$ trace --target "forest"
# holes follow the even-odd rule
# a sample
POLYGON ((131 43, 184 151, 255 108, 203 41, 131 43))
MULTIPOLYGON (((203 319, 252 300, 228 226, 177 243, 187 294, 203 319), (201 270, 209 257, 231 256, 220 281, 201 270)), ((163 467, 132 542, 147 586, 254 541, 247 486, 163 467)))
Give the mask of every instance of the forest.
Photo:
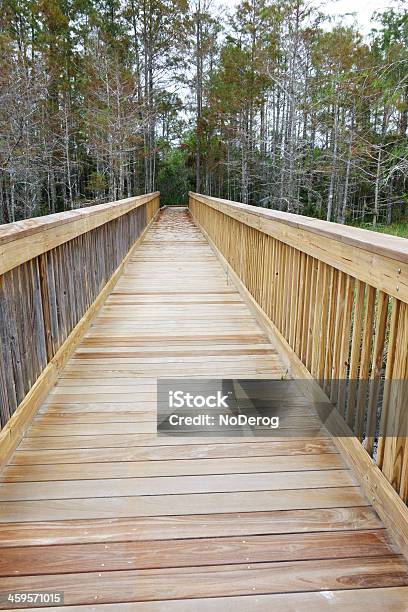
POLYGON ((376 27, 368 35, 325 16, 324 8, 303 0, 244 0, 231 8, 207 0, 2 0, 0 16, 0 224, 158 190, 163 204, 186 203, 188 190, 283 211, 304 214, 341 223, 368 224, 372 227, 406 220, 408 213, 406 186, 408 171, 408 11, 399 3, 375 16, 376 27))

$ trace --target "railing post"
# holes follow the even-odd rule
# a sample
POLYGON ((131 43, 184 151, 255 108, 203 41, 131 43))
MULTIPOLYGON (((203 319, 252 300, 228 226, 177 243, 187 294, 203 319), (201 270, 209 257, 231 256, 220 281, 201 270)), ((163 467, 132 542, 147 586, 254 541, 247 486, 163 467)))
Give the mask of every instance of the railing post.
POLYGON ((122 264, 158 210, 159 195, 154 193, 110 203, 0 226, 0 428, 0 465, 14 447, 42 399, 46 390, 53 384, 64 362, 93 316, 95 305, 122 269, 122 264))
POLYGON ((362 444, 359 452, 380 469, 404 502, 408 499, 408 240, 291 214, 268 210, 198 194, 189 193, 189 206, 193 216, 257 306, 274 331, 308 374, 317 380, 362 444), (259 249, 259 231, 269 239, 262 243, 262 256, 268 266, 259 274, 259 257, 253 254, 259 249), (380 394, 380 381, 385 375, 387 379, 383 400, 380 394), (382 415, 380 429, 377 422, 379 410, 382 415))

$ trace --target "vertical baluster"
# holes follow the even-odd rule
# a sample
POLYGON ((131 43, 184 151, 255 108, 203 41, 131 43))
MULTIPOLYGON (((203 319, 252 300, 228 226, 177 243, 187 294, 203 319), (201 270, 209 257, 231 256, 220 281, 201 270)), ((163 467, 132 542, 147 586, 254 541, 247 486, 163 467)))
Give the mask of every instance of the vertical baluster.
POLYGON ((307 337, 306 358, 305 364, 309 372, 311 367, 313 351, 313 333, 315 316, 316 298, 316 290, 318 274, 318 262, 316 259, 312 258, 311 264, 312 268, 311 273, 311 282, 310 287, 309 308, 306 339, 307 337))
POLYGON ((269 317, 274 323, 276 320, 276 293, 277 277, 277 268, 278 242, 274 238, 268 237, 268 251, 269 255, 268 276, 268 284, 266 297, 269 317))
POLYGON ((340 359, 342 340, 342 333, 344 317, 345 299, 345 295, 347 275, 340 271, 338 274, 336 305, 336 312, 334 328, 334 334, 333 355, 330 386, 330 399, 332 403, 336 404, 338 396, 338 387, 340 364, 340 359))
POLYGON ((305 295, 305 287, 306 265, 307 258, 305 253, 300 252, 299 274, 298 295, 298 301, 296 317, 297 321, 296 323, 295 344, 295 353, 299 356, 301 353, 302 338, 303 330, 303 314, 305 295))
POLYGON ((324 307, 323 303, 324 287, 324 276, 325 264, 319 260, 317 268, 316 290, 313 308, 314 312, 313 319, 313 328, 310 340, 311 363, 310 372, 316 379, 318 376, 318 371, 320 356, 320 334, 322 327, 322 320, 324 307))
POLYGON ((318 338, 316 349, 317 356, 316 363, 316 373, 315 375, 320 384, 323 385, 325 370, 325 361, 327 345, 327 334, 329 315, 330 289, 330 275, 329 268, 326 264, 322 263, 321 278, 321 312, 320 323, 317 332, 316 338, 318 338))
POLYGON ((363 325, 364 307, 365 291, 366 287, 363 282, 357 280, 356 287, 356 293, 354 309, 353 328, 351 344, 351 350, 349 376, 349 387, 348 400, 346 410, 346 419, 349 426, 353 429, 355 421, 355 413, 357 393, 358 383, 358 376, 360 361, 363 325))
POLYGON ((327 331, 324 373, 324 389, 328 396, 330 394, 331 385, 334 353, 334 344, 336 319, 337 303, 337 291, 339 271, 333 268, 330 269, 329 288, 329 306, 327 326, 327 331))
POLYGON ((287 252, 287 257, 284 278, 284 315, 282 323, 282 333, 285 339, 289 342, 289 337, 291 321, 291 316, 292 312, 291 308, 292 304, 292 295, 294 267, 294 250, 291 246, 286 246, 287 252))
POLYGON ((407 397, 408 379, 408 304, 402 302, 399 307, 398 326, 398 340, 396 344, 393 368, 393 381, 390 388, 389 407, 389 414, 387 432, 393 434, 386 437, 384 450, 383 469, 384 474, 405 502, 408 498, 408 484, 406 472, 408 468, 408 451, 407 447, 408 425, 407 397))
POLYGON ((0 413, 1 425, 2 427, 15 410, 18 404, 16 384, 16 379, 13 367, 12 342, 12 336, 11 321, 9 307, 9 284, 7 281, 10 276, 10 271, 0 276, 0 346, 1 350, 0 371, 0 385, 1 389, 0 394, 2 401, 0 413))
POLYGON ((376 291, 372 286, 367 286, 366 299, 362 348, 360 364, 358 394, 357 398, 356 423, 356 428, 355 432, 357 437, 361 438, 363 434, 364 429, 367 398, 368 380, 370 372, 373 332, 376 291))
POLYGON ((365 447, 368 453, 372 454, 374 443, 374 439, 376 428, 379 391, 379 383, 381 374, 386 332, 388 308, 388 295, 379 290, 378 297, 373 352, 372 358, 371 375, 369 386, 369 393, 366 434, 365 447))
POLYGON ((345 295, 343 326, 341 332, 341 336, 339 362, 339 372, 338 395, 337 400, 338 410, 343 416, 345 413, 345 408, 347 388, 347 378, 349 367, 349 360, 351 344, 352 310, 353 309, 354 297, 355 281, 353 277, 347 276, 345 295))
POLYGON ((386 366, 385 377, 384 395, 381 409, 380 434, 378 444, 377 456, 376 459, 381 470, 383 466, 385 443, 388 435, 394 435, 388 420, 393 417, 390 413, 390 396, 394 375, 394 365, 397 347, 398 329, 398 324, 401 302, 393 297, 391 316, 386 366))
POLYGON ((305 263, 306 269, 304 291, 303 309, 302 318, 302 330, 301 349, 300 356, 303 363, 306 363, 309 316, 311 295, 311 289, 313 265, 313 258, 307 254, 305 263))
POLYGON ((289 338, 288 340, 291 347, 294 348, 296 339, 296 333, 298 317, 299 291, 300 258, 300 251, 294 248, 293 261, 292 277, 291 298, 290 323, 289 338))

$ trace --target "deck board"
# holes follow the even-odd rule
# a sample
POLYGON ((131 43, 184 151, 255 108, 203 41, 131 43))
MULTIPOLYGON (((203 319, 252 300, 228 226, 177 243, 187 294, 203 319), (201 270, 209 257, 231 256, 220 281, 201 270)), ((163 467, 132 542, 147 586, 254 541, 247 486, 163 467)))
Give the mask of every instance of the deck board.
POLYGON ((300 394, 286 399, 287 427, 299 426, 299 437, 263 438, 157 438, 155 434, 156 378, 160 376, 279 378, 287 374, 284 364, 219 263, 208 244, 183 209, 166 209, 152 226, 89 331, 66 366, 21 443, 0 476, 0 590, 63 590, 69 611, 146 612, 209 610, 358 610, 368 605, 373 610, 408 610, 408 564, 398 551, 349 470, 318 422, 305 397, 300 394))

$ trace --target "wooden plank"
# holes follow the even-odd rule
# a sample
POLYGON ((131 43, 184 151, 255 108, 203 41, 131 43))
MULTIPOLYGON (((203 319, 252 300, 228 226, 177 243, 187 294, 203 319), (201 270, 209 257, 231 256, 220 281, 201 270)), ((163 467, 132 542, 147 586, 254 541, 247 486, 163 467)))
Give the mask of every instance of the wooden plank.
POLYGON ((80 566, 82 572, 102 572, 156 568, 191 567, 199 557, 201 565, 223 565, 228 564, 293 561, 333 559, 367 557, 380 557, 394 554, 395 550, 384 529, 366 531, 348 531, 294 534, 285 534, 237 537, 163 540, 111 543, 2 548, 0 559, 0 576, 31 575, 35 566, 35 575, 75 573, 80 566))
POLYGON ((122 411, 117 413, 109 411, 95 411, 86 412, 86 405, 78 404, 76 409, 70 406, 67 411, 60 408, 56 410, 47 409, 45 415, 43 411, 36 416, 34 422, 43 425, 61 425, 69 423, 77 424, 102 423, 126 423, 147 422, 156 421, 156 413, 155 409, 147 410, 122 411))
MULTIPOLYGON (((303 438, 295 438, 291 435, 278 437, 272 436, 253 435, 240 437, 216 437, 158 436, 157 434, 142 433, 138 434, 120 434, 92 436, 46 436, 26 437, 20 444, 17 453, 23 450, 35 450, 81 448, 124 448, 141 446, 150 447, 173 446, 210 445, 210 454, 214 445, 236 445, 219 451, 226 455, 228 450, 233 451, 231 456, 247 456, 250 452, 254 457, 257 451, 253 443, 269 445, 259 447, 264 456, 322 454, 337 452, 329 438, 317 438, 312 435, 308 435, 303 438), (246 444, 253 444, 245 448, 241 446, 246 444)), ((13 463, 15 459, 11 459, 9 463, 13 463)))
MULTIPOLYGON (((233 610, 237 612, 248 612, 248 605, 253 612, 269 612, 274 609, 283 612, 294 612, 298 610, 309 609, 315 612, 327 612, 328 609, 336 611, 361 612, 361 609, 367 607, 373 612, 383 612, 388 609, 397 612, 406 612, 406 603, 408 595, 408 587, 386 587, 384 588, 371 588, 313 592, 302 592, 282 594, 268 594, 260 595, 254 592, 251 597, 245 596, 172 600, 167 599, 158 601, 105 604, 99 604, 94 609, 98 612, 222 612, 233 610)), ((70 612, 89 612, 89 605, 76 605, 69 608, 70 612)), ((38 612, 38 608, 26 608, 27 612, 38 612)), ((59 612, 65 609, 61 607, 53 607, 54 612, 59 612)))
POLYGON ((33 546, 75 543, 99 543, 150 540, 165 540, 195 538, 294 533, 369 530, 379 530, 383 525, 371 507, 360 507, 306 509, 257 512, 210 514, 125 518, 75 520, 28 523, 0 523, 0 548, 18 546, 33 546))
POLYGON ((0 484, 0 502, 23 500, 71 499, 92 497, 96 498, 149 495, 170 495, 196 493, 248 491, 281 491, 299 489, 312 489, 326 487, 352 487, 358 485, 349 470, 314 470, 310 471, 275 473, 246 473, 198 475, 184 475, 181 479, 172 475, 167 477, 133 477, 112 479, 106 478, 102 479, 42 482, 37 482, 34 487, 31 482, 7 483, 0 484))
POLYGON ((216 566, 108 572, 97 572, 81 574, 76 573, 45 576, 33 576, 9 577, 0 579, 0 588, 2 592, 30 590, 65 591, 65 605, 130 601, 145 601, 158 600, 171 597, 177 599, 203 597, 220 597, 234 595, 249 595, 267 593, 282 593, 294 591, 338 590, 344 588, 346 583, 349 589, 361 589, 373 587, 407 586, 408 582, 407 564, 400 556, 388 556, 386 557, 365 557, 354 559, 334 559, 325 564, 320 561, 305 561, 295 565, 289 562, 275 563, 259 563, 252 565, 225 565, 220 568, 216 566))
POLYGON ((124 447, 115 448, 103 446, 99 448, 86 448, 83 440, 84 436, 76 436, 76 445, 73 449, 25 451, 18 451, 10 458, 9 465, 18 465, 84 463, 126 461, 166 460, 183 459, 198 459, 202 458, 219 459, 226 457, 266 456, 293 455, 309 455, 335 452, 331 441, 316 441, 314 438, 281 442, 277 440, 272 443, 265 443, 259 442, 240 444, 198 444, 193 442, 189 444, 180 444, 185 438, 177 438, 178 444, 155 446, 144 446, 128 447, 118 436, 118 444, 124 445, 124 447))
MULTIPOLYGON (((157 421, 155 420, 123 423, 119 422, 97 423, 74 423, 68 418, 66 423, 60 424, 44 423, 38 424, 34 422, 29 433, 31 437, 48 435, 53 436, 60 436, 64 437, 68 435, 78 436, 87 435, 105 435, 135 433, 156 433, 157 429, 157 421)), ((322 422, 316 417, 300 416, 286 417, 284 415, 280 417, 279 429, 281 433, 287 430, 289 436, 295 431, 304 432, 304 437, 311 431, 311 436, 318 432, 322 422)), ((266 435, 268 435, 268 429, 266 429, 266 435)), ((190 431, 186 429, 187 435, 190 431)))
POLYGON ((10 465, 4 468, 0 475, 0 482, 29 482, 120 478, 140 478, 162 476, 179 476, 209 474, 232 474, 285 472, 315 470, 337 470, 344 467, 342 459, 336 454, 315 455, 262 457, 223 458, 222 462, 210 459, 126 462, 92 463, 44 465, 10 465))
POLYGON ((356 486, 348 487, 287 490, 277 495, 275 491, 263 491, 169 495, 161 495, 130 497, 80 498, 73 503, 68 499, 0 502, 0 510, 3 522, 25 522, 55 520, 60 520, 126 517, 195 514, 193 513, 233 512, 238 508, 243 512, 339 507, 362 506, 369 504, 356 486))

